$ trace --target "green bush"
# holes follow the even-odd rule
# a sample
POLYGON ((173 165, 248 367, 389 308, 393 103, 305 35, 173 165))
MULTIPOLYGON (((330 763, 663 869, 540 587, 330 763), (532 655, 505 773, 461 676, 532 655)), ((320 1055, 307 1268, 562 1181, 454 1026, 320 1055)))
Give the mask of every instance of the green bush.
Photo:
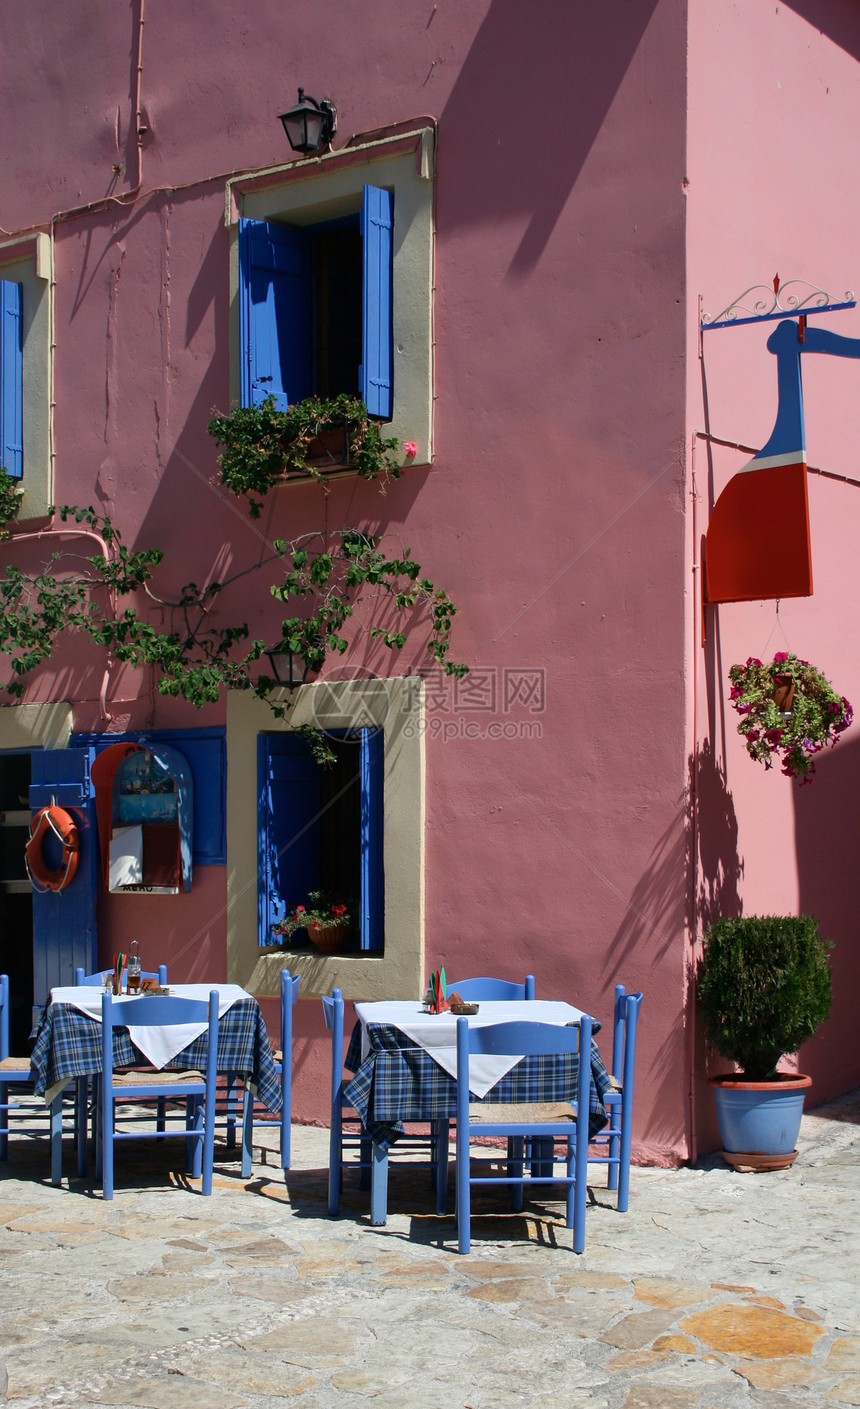
POLYGON ((782 1056, 795 1052, 828 1016, 831 1000, 831 978, 828 955, 831 945, 821 938, 815 917, 805 916, 753 916, 719 920, 708 928, 705 937, 705 951, 697 974, 697 992, 707 1038, 723 1057, 738 1064, 748 1080, 769 1080, 782 1056))

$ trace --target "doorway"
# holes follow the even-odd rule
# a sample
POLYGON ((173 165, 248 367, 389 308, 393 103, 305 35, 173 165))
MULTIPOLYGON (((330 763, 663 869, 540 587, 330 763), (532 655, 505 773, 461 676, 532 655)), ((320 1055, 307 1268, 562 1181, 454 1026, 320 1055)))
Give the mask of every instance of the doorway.
POLYGON ((24 857, 31 815, 29 792, 31 777, 31 759, 29 751, 0 751, 0 972, 8 973, 10 988, 10 1051, 18 1056, 26 1052, 33 1019, 34 967, 33 953, 33 889, 26 870, 24 857))

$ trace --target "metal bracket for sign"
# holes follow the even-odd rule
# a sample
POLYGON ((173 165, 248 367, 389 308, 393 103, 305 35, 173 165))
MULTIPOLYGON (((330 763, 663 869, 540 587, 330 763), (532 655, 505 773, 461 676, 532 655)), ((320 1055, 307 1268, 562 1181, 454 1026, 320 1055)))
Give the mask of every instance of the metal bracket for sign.
POLYGON ((700 320, 700 332, 716 329, 774 320, 800 315, 807 316, 839 311, 856 307, 854 291, 847 290, 840 301, 832 301, 830 293, 802 279, 793 279, 781 282, 776 274, 771 287, 761 284, 751 286, 725 308, 714 318, 702 313, 700 320), (743 300, 751 300, 751 306, 743 300), (764 296, 754 297, 757 293, 764 296))

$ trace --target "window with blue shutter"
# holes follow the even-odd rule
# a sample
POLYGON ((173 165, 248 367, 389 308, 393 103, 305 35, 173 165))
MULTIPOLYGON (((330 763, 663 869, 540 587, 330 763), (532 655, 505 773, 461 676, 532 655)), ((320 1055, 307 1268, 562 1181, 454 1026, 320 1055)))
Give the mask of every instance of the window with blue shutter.
POLYGON ((365 185, 363 192, 361 223, 363 254, 362 344, 363 359, 360 378, 361 395, 371 415, 387 420, 392 416, 392 268, 393 192, 365 185))
POLYGON ((315 225, 292 226, 273 221, 239 220, 241 399, 244 406, 257 404, 274 394, 278 410, 313 393, 326 398, 342 393, 363 397, 371 414, 389 420, 392 414, 392 270, 393 194, 383 189, 364 186, 360 213, 315 225))
POLYGON ((23 292, 21 284, 7 280, 0 280, 0 463, 11 477, 20 478, 23 474, 23 322, 22 318, 23 292))
MULTIPOLYGON (((323 768, 315 762, 303 737, 285 732, 258 735, 258 896, 259 944, 272 944, 272 928, 293 905, 306 904, 309 892, 321 890, 356 904, 357 924, 350 943, 363 951, 381 951, 384 946, 383 788, 383 730, 361 729, 353 731, 327 731, 327 739, 336 755, 333 765, 323 768)), ((295 937, 296 949, 307 943, 301 930, 295 937)))

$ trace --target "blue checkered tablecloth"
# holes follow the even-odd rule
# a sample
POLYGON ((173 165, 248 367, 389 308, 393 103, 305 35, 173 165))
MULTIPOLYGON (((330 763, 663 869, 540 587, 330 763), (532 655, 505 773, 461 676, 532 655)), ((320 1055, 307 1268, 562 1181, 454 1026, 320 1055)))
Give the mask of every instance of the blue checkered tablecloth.
MULTIPOLYGON (((31 1059, 31 1070, 37 1096, 68 1078, 101 1073, 102 1024, 70 1004, 52 1003, 47 1007, 37 1031, 31 1059)), ((281 1087, 263 1017, 257 1000, 250 996, 235 1002, 219 1020, 217 1070, 223 1073, 238 1073, 246 1077, 257 1090, 260 1101, 275 1115, 281 1111, 281 1087)), ((115 1028, 113 1035, 113 1061, 116 1068, 150 1064, 130 1040, 127 1029, 115 1028)), ((176 1070, 205 1069, 208 1037, 204 1032, 167 1065, 176 1070)))
MULTIPOLYGON (((456 1081, 425 1050, 414 1045, 400 1029, 390 1024, 368 1024, 369 1054, 361 1061, 361 1023, 355 1024, 345 1061, 346 1068, 356 1073, 344 1090, 345 1099, 356 1108, 371 1139, 387 1150, 395 1143, 406 1121, 430 1121, 456 1118, 456 1081)), ((547 1054, 524 1057, 484 1097, 486 1105, 566 1100, 575 1098, 579 1059, 578 1054, 547 1054)), ((596 1044, 592 1041, 589 1133, 591 1137, 604 1127, 608 1118, 601 1098, 612 1088, 596 1044)))

